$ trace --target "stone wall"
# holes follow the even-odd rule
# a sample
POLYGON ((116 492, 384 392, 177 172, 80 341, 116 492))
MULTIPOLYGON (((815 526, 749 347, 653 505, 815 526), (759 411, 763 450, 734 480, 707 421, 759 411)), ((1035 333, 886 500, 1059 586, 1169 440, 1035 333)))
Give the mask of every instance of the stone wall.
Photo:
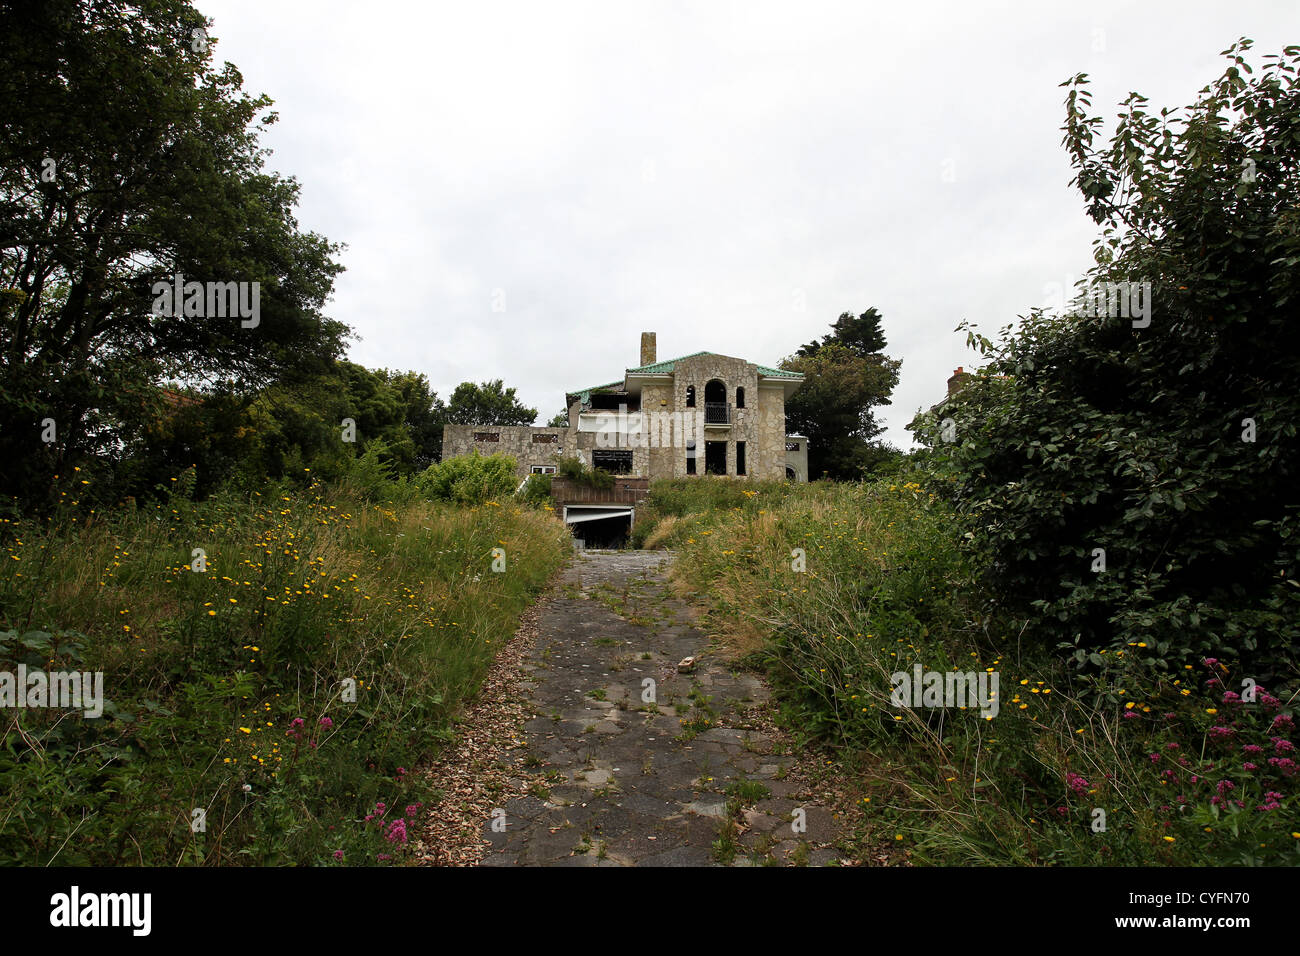
POLYGON ((443 460, 456 456, 476 453, 486 455, 502 453, 515 457, 517 464, 516 473, 522 477, 529 474, 532 466, 556 466, 558 457, 574 455, 573 429, 523 426, 449 425, 444 425, 443 442, 443 460), (535 441, 533 436, 557 436, 553 443, 535 441), (496 441, 477 441, 475 435, 495 435, 496 441))
POLYGON ((785 478, 786 470, 784 393, 781 385, 762 387, 758 397, 760 423, 758 435, 755 477, 766 480, 780 480, 785 478))

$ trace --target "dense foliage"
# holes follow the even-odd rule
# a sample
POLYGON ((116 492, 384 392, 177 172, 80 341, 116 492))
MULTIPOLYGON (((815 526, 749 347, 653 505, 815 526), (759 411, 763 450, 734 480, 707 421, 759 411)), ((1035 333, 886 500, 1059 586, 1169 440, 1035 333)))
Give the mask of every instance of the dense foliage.
POLYGON ((1300 645, 1300 549, 1295 491, 1299 482, 1300 339, 1292 325, 1300 286, 1300 91, 1295 79, 1300 47, 1289 48, 1255 75, 1245 58, 1249 40, 1228 50, 1229 68, 1188 110, 1149 115, 1139 95, 1130 95, 1108 148, 1093 148, 1101 118, 1089 115, 1085 76, 1069 82, 1066 142, 1091 214, 1103 227, 1089 289, 1118 291, 1118 305, 1102 310, 1086 297, 1063 316, 1036 312, 995 341, 971 333, 990 364, 953 400, 915 425, 933 444, 934 464, 971 525, 973 550, 986 562, 985 582, 1004 609, 1029 617, 1034 636, 1064 645, 1082 662, 1098 663, 1098 651, 1143 643, 1170 668, 1204 656, 1241 660, 1255 676, 1269 677, 1300 645))

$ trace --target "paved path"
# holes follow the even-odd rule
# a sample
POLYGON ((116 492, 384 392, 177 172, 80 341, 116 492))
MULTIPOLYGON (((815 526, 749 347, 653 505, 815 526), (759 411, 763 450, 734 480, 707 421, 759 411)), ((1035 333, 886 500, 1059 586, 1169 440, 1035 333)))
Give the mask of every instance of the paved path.
POLYGON ((662 552, 588 552, 577 554, 556 595, 542 607, 537 640, 524 665, 529 710, 519 769, 543 777, 528 795, 506 802, 504 822, 484 826, 483 836, 491 844, 481 865, 698 865, 827 864, 840 856, 827 846, 838 834, 838 822, 826 810, 794 800, 798 786, 787 773, 795 761, 781 735, 770 726, 768 690, 755 674, 732 671, 705 634, 692 626, 688 605, 670 595, 664 580, 670 556, 662 552), (678 663, 691 655, 700 659, 692 671, 679 673, 678 663), (653 703, 644 700, 647 679, 654 681, 653 703))

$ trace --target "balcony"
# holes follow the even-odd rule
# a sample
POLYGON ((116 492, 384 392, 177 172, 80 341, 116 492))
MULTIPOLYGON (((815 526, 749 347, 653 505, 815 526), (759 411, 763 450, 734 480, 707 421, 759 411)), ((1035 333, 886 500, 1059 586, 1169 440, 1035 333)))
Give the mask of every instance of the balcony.
POLYGON ((705 402, 704 407, 704 424, 706 428, 726 428, 731 426, 732 422, 731 405, 727 403, 719 403, 705 402))

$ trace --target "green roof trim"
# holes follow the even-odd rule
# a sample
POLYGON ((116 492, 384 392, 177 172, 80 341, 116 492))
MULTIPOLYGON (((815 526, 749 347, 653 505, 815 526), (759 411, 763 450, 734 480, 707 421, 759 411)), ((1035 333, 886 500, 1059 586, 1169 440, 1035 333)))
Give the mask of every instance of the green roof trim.
POLYGON ((767 367, 759 365, 757 367, 759 374, 768 377, 773 377, 794 380, 804 380, 805 374, 801 373, 767 367))
POLYGON ((675 363, 687 359, 710 354, 717 354, 705 351, 701 351, 676 358, 635 368, 627 369, 627 374, 662 374, 671 373, 674 369, 675 363))
MULTIPOLYGON (((721 354, 705 351, 701 351, 691 354, 626 370, 625 379, 618 381, 566 393, 569 396, 577 395, 584 404, 590 402, 590 394, 595 391, 624 386, 627 375, 640 374, 669 374, 673 372, 677 362, 701 356, 721 354)), ((756 365, 759 376, 795 381, 802 381, 804 377, 803 373, 792 372, 760 365, 756 365)))

